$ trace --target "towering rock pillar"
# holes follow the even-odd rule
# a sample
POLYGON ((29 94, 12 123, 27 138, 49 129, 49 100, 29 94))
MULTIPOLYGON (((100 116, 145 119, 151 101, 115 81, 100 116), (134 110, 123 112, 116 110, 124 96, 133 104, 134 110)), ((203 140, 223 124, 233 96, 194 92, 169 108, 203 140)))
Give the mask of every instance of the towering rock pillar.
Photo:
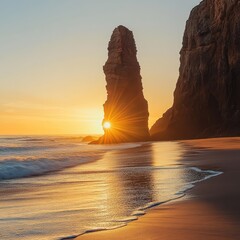
POLYGON ((103 126, 105 134, 97 141, 100 143, 115 143, 137 141, 144 141, 149 139, 148 119, 149 115, 148 110, 148 103, 144 98, 140 72, 140 67, 136 56, 137 52, 133 33, 124 26, 119 26, 113 31, 108 48, 108 59, 103 68, 106 78, 107 99, 104 105, 104 113, 103 126))

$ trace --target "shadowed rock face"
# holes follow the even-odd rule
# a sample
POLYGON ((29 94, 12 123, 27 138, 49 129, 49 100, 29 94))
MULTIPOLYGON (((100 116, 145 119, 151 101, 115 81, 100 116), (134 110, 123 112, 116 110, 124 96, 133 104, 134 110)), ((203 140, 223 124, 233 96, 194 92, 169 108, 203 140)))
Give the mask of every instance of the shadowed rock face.
POLYGON ((123 26, 118 26, 113 32, 108 48, 108 59, 103 68, 106 78, 107 100, 104 105, 104 114, 103 127, 107 121, 112 125, 109 129, 104 129, 105 133, 104 136, 99 139, 98 143, 112 143, 136 141, 144 141, 149 139, 148 119, 149 115, 147 102, 144 98, 140 72, 140 67, 136 56, 137 52, 134 38, 132 32, 123 26))
POLYGON ((204 0, 198 6, 193 9, 187 22, 183 41, 183 45, 180 54, 180 74, 174 94, 174 102, 172 107, 153 126, 150 131, 153 139, 180 139, 221 136, 240 135, 240 0, 204 0))

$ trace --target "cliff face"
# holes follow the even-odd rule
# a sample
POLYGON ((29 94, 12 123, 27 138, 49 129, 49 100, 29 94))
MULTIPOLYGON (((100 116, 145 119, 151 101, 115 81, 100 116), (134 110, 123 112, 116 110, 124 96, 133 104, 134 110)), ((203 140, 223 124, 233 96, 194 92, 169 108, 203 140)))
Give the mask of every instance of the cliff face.
POLYGON ((153 126, 150 131, 153 139, 179 139, 222 136, 236 135, 240 134, 240 0, 204 0, 198 6, 193 9, 187 22, 183 40, 183 45, 180 54, 180 74, 174 94, 174 102, 172 107, 153 126))
POLYGON ((119 26, 114 30, 109 43, 108 50, 108 59, 103 68, 106 78, 107 99, 104 105, 104 117, 103 124, 105 135, 99 139, 99 143, 112 143, 136 141, 144 141, 149 139, 148 118, 149 114, 147 101, 144 99, 140 71, 140 67, 136 56, 137 52, 133 33, 124 26, 119 26))

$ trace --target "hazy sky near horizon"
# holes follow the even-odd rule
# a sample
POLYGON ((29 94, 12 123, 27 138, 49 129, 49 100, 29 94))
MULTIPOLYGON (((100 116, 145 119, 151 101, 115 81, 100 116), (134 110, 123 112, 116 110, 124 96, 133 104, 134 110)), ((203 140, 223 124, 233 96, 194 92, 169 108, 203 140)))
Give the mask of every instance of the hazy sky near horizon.
POLYGON ((150 119, 149 123, 150 127, 171 105, 173 100, 173 93, 178 76, 179 56, 185 24, 191 9, 201 1, 199 0, 111 0, 0 0, 0 55, 0 134, 93 134, 102 132, 103 104, 106 99, 105 80, 102 67, 107 59, 107 46, 113 29, 119 25, 124 25, 133 31, 138 50, 138 58, 141 68, 141 74, 143 78, 144 94, 149 103, 150 119))

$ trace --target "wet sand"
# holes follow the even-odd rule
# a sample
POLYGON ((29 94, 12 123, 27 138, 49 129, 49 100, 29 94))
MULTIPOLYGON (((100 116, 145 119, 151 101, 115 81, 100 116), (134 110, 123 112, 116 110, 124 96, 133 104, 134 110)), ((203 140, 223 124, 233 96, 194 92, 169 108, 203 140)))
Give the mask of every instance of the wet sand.
POLYGON ((108 231, 104 231, 86 234, 77 238, 80 240, 154 240, 164 239, 171 240, 191 239, 200 240, 204 239, 209 240, 236 240, 240 239, 240 167, 240 138, 222 138, 218 139, 210 139, 181 141, 189 150, 187 154, 182 158, 181 163, 188 166, 195 166, 204 169, 209 169, 223 171, 224 174, 197 184, 192 190, 188 191, 185 197, 180 200, 159 206, 148 211, 146 215, 139 218, 139 220, 130 223, 125 227, 108 231))

